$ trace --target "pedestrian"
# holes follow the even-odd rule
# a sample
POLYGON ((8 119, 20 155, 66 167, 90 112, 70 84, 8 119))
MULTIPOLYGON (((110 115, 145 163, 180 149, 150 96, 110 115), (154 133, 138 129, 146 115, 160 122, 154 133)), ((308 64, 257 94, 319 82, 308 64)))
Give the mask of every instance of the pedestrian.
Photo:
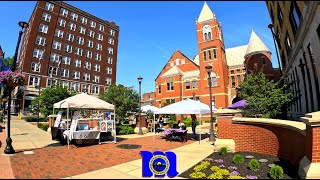
POLYGON ((195 140, 196 140, 196 115, 195 114, 191 114, 192 124, 191 122, 192 128, 192 133, 193 131, 192 138, 190 139, 195 140))

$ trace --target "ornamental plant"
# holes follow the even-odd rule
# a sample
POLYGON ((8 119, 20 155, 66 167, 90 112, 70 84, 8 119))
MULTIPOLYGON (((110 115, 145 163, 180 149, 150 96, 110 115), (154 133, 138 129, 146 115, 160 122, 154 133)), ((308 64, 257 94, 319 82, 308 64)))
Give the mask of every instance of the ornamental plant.
POLYGON ((240 176, 231 175, 227 178, 230 179, 246 179, 244 177, 240 176))
POLYGON ((13 81, 11 82, 18 83, 19 85, 23 85, 25 76, 23 73, 15 72, 13 72, 10 70, 6 71, 1 71, 0 74, 0 82, 7 84, 8 82, 9 81, 13 81))
POLYGON ((231 173, 226 169, 220 169, 215 173, 219 173, 223 175, 223 176, 227 176, 231 173))
POLYGON ((202 172, 194 172, 189 175, 192 179, 199 179, 206 178, 206 174, 202 172))
POLYGON ((200 165, 205 167, 206 170, 210 165, 210 162, 206 161, 202 161, 200 165))
POLYGON ((249 175, 248 176, 247 174, 246 179, 257 179, 257 176, 249 175))
POLYGON ((197 172, 198 172, 202 171, 206 169, 206 167, 202 165, 198 165, 194 167, 194 171, 197 172))
POLYGON ((228 151, 227 153, 227 148, 226 147, 222 147, 219 149, 219 153, 222 155, 227 155, 228 151))
POLYGON ((216 172, 216 171, 220 170, 220 167, 216 166, 213 166, 210 168, 212 172, 216 172))
POLYGON ((253 171, 256 171, 260 169, 260 164, 258 160, 256 159, 252 159, 248 164, 249 169, 253 171))
POLYGON ((232 171, 230 174, 230 175, 235 176, 239 176, 241 174, 237 171, 232 171))
POLYGON ((207 178, 210 179, 223 179, 223 175, 219 173, 215 172, 217 173, 214 173, 208 176, 207 178))
POLYGON ((217 162, 215 163, 220 163, 218 164, 225 162, 221 159, 217 159, 213 161, 217 162))
POLYGON ((228 169, 231 171, 239 169, 235 166, 229 166, 228 169))
POLYGON ((240 154, 236 154, 235 156, 234 154, 233 161, 235 164, 242 164, 244 161, 244 156, 240 154))
POLYGON ((277 165, 273 167, 269 170, 271 171, 269 172, 272 179, 282 179, 284 174, 284 172, 281 166, 277 165))

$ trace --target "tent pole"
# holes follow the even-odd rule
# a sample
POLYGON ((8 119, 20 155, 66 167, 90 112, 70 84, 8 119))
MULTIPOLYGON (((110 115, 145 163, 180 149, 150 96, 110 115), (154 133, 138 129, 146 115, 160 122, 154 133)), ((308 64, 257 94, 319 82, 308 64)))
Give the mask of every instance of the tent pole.
POLYGON ((70 132, 70 127, 68 127, 69 122, 68 124, 69 114, 69 109, 67 106, 67 129, 69 129, 69 135, 67 139, 68 147, 69 150, 69 146, 70 132))
POLYGON ((115 120, 116 122, 115 117, 115 108, 114 111, 114 123, 113 121, 114 125, 114 143, 116 143, 116 124, 115 120))
POLYGON ((154 126, 153 129, 154 133, 153 136, 153 140, 155 140, 155 114, 154 112, 154 116, 153 125, 154 126))
MULTIPOLYGON (((199 135, 199 143, 200 145, 201 137, 201 128, 200 126, 199 135)), ((201 119, 201 113, 199 113, 200 119, 200 121, 199 125, 203 124, 201 122, 202 122, 201 119)))

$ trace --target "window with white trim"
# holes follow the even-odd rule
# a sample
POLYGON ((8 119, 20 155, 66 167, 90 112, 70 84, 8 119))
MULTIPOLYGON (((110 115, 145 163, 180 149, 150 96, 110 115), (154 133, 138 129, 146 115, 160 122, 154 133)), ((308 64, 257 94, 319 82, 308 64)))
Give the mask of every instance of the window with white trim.
POLYGON ((65 17, 69 16, 68 15, 68 10, 67 10, 63 8, 60 9, 60 14, 65 17))
POLYGON ((70 57, 64 56, 62 58, 62 64, 69 65, 70 65, 71 59, 70 57))
POLYGON ((80 17, 80 22, 84 24, 87 24, 87 18, 83 17, 80 17))
POLYGON ((48 75, 52 75, 56 76, 57 74, 57 67, 54 67, 50 66, 49 69, 48 73, 50 74, 48 75))
POLYGON ((79 36, 77 36, 77 43, 81 45, 85 44, 84 43, 84 38, 79 36))
POLYGON ((109 47, 108 48, 108 52, 109 54, 113 54, 113 48, 109 47))
POLYGON ((72 79, 80 79, 80 72, 78 71, 73 71, 72 77, 74 78, 72 79))
POLYGON ((102 44, 96 43, 96 49, 102 51, 102 44))
POLYGON ((103 32, 104 30, 104 25, 99 24, 99 30, 103 32))
POLYGON ((100 76, 95 75, 94 77, 94 81, 95 83, 99 83, 100 77, 100 76))
POLYGON ((33 57, 38 58, 43 57, 44 50, 43 52, 43 50, 35 49, 34 49, 33 53, 33 57))
POLYGON ((93 41, 89 40, 87 42, 87 47, 93 48, 93 41))
POLYGON ((62 81, 62 86, 63 88, 67 88, 68 90, 69 86, 69 82, 67 81, 62 81))
POLYGON ((95 22, 91 20, 90 21, 90 27, 95 28, 96 26, 96 22, 95 22))
POLYGON ((46 13, 43 13, 43 14, 41 19, 47 22, 50 22, 51 19, 51 15, 46 13))
POLYGON ((94 71, 99 72, 100 72, 100 65, 99 64, 95 64, 94 67, 94 71))
POLYGON ((75 54, 81 56, 82 56, 83 49, 76 47, 75 48, 75 54))
POLYGON ((108 43, 112 45, 114 45, 114 39, 109 37, 108 39, 108 43))
POLYGON ((108 77, 106 77, 105 81, 107 85, 111 85, 112 79, 108 77))
POLYGON ((73 64, 74 67, 81 67, 81 60, 77 59, 74 59, 73 64))
POLYGON ((51 87, 56 84, 56 80, 51 79, 47 79, 47 87, 51 87))
POLYGON ((67 33, 66 36, 66 40, 71 41, 69 42, 73 42, 74 39, 74 35, 69 33, 67 33))
POLYGON ((112 64, 113 58, 112 57, 108 57, 107 59, 107 63, 110 64, 112 64))
POLYGON ((35 62, 32 62, 31 65, 31 71, 34 72, 40 72, 39 64, 35 62))
POLYGON ((92 51, 86 51, 85 53, 85 57, 90 58, 92 58, 92 51))
POLYGON ((79 26, 79 33, 84 34, 85 34, 86 28, 85 28, 81 26, 79 26))
POLYGON ((64 31, 57 29, 55 31, 55 36, 59 38, 63 38, 64 31))
POLYGON ((50 57, 50 61, 54 62, 58 62, 60 59, 60 55, 55 53, 51 53, 50 57))
POLYGON ((88 73, 84 73, 83 78, 83 80, 88 81, 90 81, 90 74, 88 73))
POLYGON ((44 46, 45 44, 45 42, 46 38, 39 36, 37 36, 35 44, 36 43, 38 45, 44 46))
POLYGON ((109 31, 109 35, 114 36, 115 36, 115 30, 111 29, 109 31))
POLYGON ((79 83, 77 83, 73 82, 71 86, 71 90, 75 91, 79 91, 79 83))
POLYGON ((77 21, 78 17, 78 14, 77 14, 73 12, 71 12, 71 19, 75 21, 77 21))
POLYGON ((58 18, 57 24, 62 27, 65 27, 66 23, 66 20, 58 18))
POLYGON ((57 50, 61 50, 61 42, 53 41, 52 48, 57 50))
POLYGON ((67 69, 61 68, 61 77, 69 77, 69 70, 67 69))
POLYGON ((86 84, 82 84, 82 92, 90 92, 90 85, 86 84))
POLYGON ((99 86, 93 86, 92 93, 97 94, 99 94, 99 88, 100 90, 99 86))
POLYGON ((64 47, 64 51, 68 53, 72 53, 72 46, 67 44, 65 44, 64 47))
POLYGON ((53 11, 54 5, 48 2, 46 2, 45 9, 49 11, 53 11))
POLYGON ((40 24, 39 27, 38 31, 43 33, 47 33, 48 31, 48 26, 46 25, 40 24))
POLYGON ((76 24, 72 23, 69 23, 68 26, 70 30, 75 31, 76 27, 76 24))
POLYGON ((84 65, 84 69, 91 70, 91 63, 86 61, 85 61, 84 65))
POLYGON ((174 65, 174 63, 172 61, 170 64, 170 67, 173 67, 174 65))
POLYGON ((107 67, 106 70, 107 75, 108 74, 112 74, 112 68, 111 67, 107 67))
POLYGON ((175 61, 177 62, 175 62, 178 67, 180 64, 180 59, 178 57, 175 61))
POLYGON ((103 39, 103 35, 98 33, 97 34, 97 39, 102 41, 103 39))
POLYGON ((95 56, 95 60, 101 61, 101 54, 97 54, 96 52, 95 56))
POLYGON ((94 37, 95 32, 91 30, 89 30, 88 33, 89 37, 95 38, 94 37))
MULTIPOLYGON (((214 87, 218 86, 217 81, 217 77, 216 73, 212 72, 211 73, 211 79, 212 81, 211 82, 213 87, 214 87)), ((233 75, 232 77, 234 77, 233 75)))
POLYGON ((29 81, 28 85, 31 86, 38 86, 39 84, 39 77, 31 76, 29 77, 29 81))

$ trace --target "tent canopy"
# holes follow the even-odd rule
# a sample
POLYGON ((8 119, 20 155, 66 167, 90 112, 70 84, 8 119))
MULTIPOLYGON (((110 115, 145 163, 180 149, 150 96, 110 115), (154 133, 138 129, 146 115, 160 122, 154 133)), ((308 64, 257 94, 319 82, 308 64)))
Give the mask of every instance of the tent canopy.
POLYGON ((248 105, 248 102, 247 104, 245 100, 241 100, 237 102, 228 106, 229 109, 236 109, 240 107, 243 107, 248 105))
POLYGON ((149 111, 153 113, 158 110, 160 109, 156 107, 151 105, 146 105, 141 107, 142 112, 148 112, 149 111))
MULTIPOLYGON (((190 99, 185 99, 187 100, 180 101, 169 105, 159 109, 158 111, 155 111, 155 114, 201 114, 210 113, 210 106, 207 105, 199 101, 195 101, 190 99)), ((213 107, 212 106, 212 111, 216 111, 217 110, 213 107)))
POLYGON ((115 108, 115 106, 111 104, 93 96, 89 95, 85 93, 81 93, 65 99, 61 101, 54 104, 54 108, 59 108, 64 109, 68 108, 73 109, 83 109, 102 110, 114 110, 115 108))

